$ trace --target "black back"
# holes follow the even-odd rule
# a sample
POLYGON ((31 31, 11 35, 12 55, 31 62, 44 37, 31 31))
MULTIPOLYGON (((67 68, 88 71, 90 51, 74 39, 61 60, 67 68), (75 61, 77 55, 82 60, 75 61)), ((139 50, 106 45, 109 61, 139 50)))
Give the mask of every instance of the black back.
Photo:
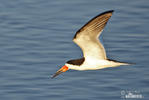
POLYGON ((74 65, 79 65, 80 67, 81 63, 82 65, 85 60, 84 56, 83 58, 71 60, 67 61, 66 63, 74 65))

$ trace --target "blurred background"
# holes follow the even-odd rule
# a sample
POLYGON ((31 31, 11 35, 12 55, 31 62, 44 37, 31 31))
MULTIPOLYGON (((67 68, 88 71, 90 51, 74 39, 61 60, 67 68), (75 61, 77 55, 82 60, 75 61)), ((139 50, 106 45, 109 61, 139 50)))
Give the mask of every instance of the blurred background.
POLYGON ((149 100, 149 87, 149 53, 148 55, 149 47, 149 30, 148 26, 149 20, 149 0, 11 0, 13 1, 5 0, 0 0, 0 96, 1 100, 73 100, 121 100, 126 99, 126 95, 130 93, 143 96, 139 100, 149 100), (53 79, 50 78, 60 67, 64 65, 67 60, 71 59, 80 58, 82 55, 80 48, 72 42, 72 39, 78 29, 95 16, 107 10, 115 10, 112 16, 104 30, 101 38, 107 53, 108 58, 131 63, 136 63, 133 65, 116 67, 93 71, 77 71, 71 70, 53 79))

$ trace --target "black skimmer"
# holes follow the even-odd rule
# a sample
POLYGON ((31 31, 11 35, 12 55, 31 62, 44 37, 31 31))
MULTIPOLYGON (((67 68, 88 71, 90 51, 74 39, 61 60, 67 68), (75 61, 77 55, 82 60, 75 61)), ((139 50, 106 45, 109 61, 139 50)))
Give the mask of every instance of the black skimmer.
POLYGON ((127 63, 121 62, 113 60, 111 60, 106 57, 106 53, 104 48, 102 44, 100 43, 99 39, 98 39, 104 28, 106 24, 112 15, 113 11, 114 10, 109 10, 111 11, 107 11, 100 14, 95 17, 88 22, 81 28, 77 31, 73 39, 74 42, 82 49, 84 57, 79 59, 71 60, 67 61, 64 66, 55 73, 52 77, 53 78, 62 73, 63 72, 65 72, 70 69, 77 70, 96 70, 105 68, 110 67, 116 67, 122 65, 130 65, 127 63))

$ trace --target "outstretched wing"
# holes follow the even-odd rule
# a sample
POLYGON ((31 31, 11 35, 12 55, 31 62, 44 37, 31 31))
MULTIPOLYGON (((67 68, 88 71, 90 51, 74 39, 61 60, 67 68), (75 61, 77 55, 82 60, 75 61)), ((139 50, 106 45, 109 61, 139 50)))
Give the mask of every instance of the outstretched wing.
POLYGON ((98 15, 92 19, 80 29, 77 31, 73 39, 74 42, 82 49, 84 57, 87 58, 93 58, 102 59, 106 59, 106 54, 105 50, 103 46, 100 42, 98 38, 103 30, 106 24, 112 15, 113 10, 109 10, 111 11, 107 11, 98 15))

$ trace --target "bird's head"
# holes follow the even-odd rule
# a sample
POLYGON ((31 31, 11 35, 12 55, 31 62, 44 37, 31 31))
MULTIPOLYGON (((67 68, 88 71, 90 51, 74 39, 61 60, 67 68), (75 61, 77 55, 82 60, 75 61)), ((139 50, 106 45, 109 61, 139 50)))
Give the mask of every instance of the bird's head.
POLYGON ((65 72, 70 69, 76 70, 80 70, 80 67, 79 67, 85 60, 84 56, 83 58, 72 60, 67 61, 64 66, 59 69, 51 78, 53 78, 62 73, 65 72))
POLYGON ((69 67, 65 65, 59 69, 51 78, 53 78, 62 73, 67 71, 68 69, 69 71, 69 67))

